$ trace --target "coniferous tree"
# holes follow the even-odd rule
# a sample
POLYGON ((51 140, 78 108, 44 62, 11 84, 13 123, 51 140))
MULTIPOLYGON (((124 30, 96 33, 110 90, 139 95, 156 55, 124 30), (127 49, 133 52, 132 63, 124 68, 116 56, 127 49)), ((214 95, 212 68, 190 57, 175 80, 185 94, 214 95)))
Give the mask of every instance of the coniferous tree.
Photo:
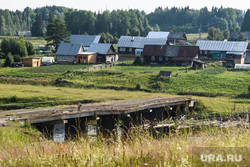
POLYGON ((65 23, 58 18, 53 21, 53 22, 48 24, 47 28, 47 32, 46 34, 47 36, 45 40, 47 41, 48 45, 50 45, 55 46, 55 50, 56 52, 59 46, 60 42, 69 42, 69 39, 70 33, 67 31, 65 23))
POLYGON ((241 32, 248 32, 246 31, 250 32, 250 10, 248 9, 245 15, 241 28, 241 32))
POLYGON ((244 41, 245 39, 243 34, 241 32, 237 39, 237 41, 244 41))
POLYGON ((32 29, 31 27, 32 36, 37 36, 35 37, 43 36, 43 22, 41 14, 37 14, 36 17, 35 22, 33 24, 32 29))

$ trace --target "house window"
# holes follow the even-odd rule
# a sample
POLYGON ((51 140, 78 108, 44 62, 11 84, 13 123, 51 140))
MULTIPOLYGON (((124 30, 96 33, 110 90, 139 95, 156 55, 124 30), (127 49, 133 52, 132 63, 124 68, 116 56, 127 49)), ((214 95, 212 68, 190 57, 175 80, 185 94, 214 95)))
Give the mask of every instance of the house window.
POLYGON ((155 56, 151 56, 151 60, 154 61, 155 61, 155 56))
POLYGON ((159 61, 162 61, 162 57, 159 57, 159 61))
POLYGON ((123 51, 123 48, 121 46, 120 51, 123 51))
POLYGON ((202 51, 200 51, 201 56, 202 55, 202 51))
POLYGON ((132 48, 129 48, 129 52, 132 52, 132 48))
POLYGON ((209 52, 205 51, 205 55, 206 54, 209 52))
POLYGON ((126 50, 125 46, 123 49, 124 53, 126 50))

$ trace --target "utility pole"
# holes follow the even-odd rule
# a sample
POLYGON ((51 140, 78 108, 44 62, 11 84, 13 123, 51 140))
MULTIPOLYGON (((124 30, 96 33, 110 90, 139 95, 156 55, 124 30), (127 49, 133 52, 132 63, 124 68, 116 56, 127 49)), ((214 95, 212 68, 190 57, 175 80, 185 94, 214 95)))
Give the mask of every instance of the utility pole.
POLYGON ((201 29, 202 27, 200 23, 200 31, 199 38, 201 41, 201 29))

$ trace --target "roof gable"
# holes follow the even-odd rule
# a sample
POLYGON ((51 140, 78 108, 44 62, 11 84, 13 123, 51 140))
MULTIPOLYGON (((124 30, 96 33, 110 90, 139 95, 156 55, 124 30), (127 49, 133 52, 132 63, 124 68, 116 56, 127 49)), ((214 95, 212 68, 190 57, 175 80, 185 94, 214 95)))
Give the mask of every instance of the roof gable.
POLYGON ((202 40, 198 40, 196 44, 196 46, 199 46, 200 50, 217 51, 229 51, 244 52, 246 51, 248 46, 248 42, 242 42, 234 41, 236 42, 230 41, 210 41, 202 40))
POLYGON ((56 55, 65 55, 74 56, 78 54, 80 52, 84 51, 84 49, 82 44, 66 43, 61 43, 56 53, 56 55))
POLYGON ((101 39, 101 36, 99 35, 71 35, 70 38, 71 43, 80 43, 84 45, 85 47, 89 47, 92 43, 99 43, 101 39))
POLYGON ((167 47, 167 45, 145 45, 142 53, 143 56, 165 56, 167 47))
POLYGON ((168 47, 167 45, 167 50, 165 56, 168 57, 174 57, 178 55, 179 49, 180 46, 175 46, 169 45, 168 47))
POLYGON ((169 37, 168 35, 169 40, 170 38, 173 39, 187 39, 187 38, 185 33, 175 32, 170 32, 169 37))
POLYGON ((199 47, 197 46, 180 46, 179 49, 178 54, 177 56, 173 58, 173 60, 186 61, 192 61, 197 55, 198 57, 199 51, 199 47))
POLYGON ((170 32, 154 32, 152 31, 148 33, 147 38, 168 38, 170 32))
POLYGON ((114 46, 113 48, 112 44, 98 43, 94 43, 92 44, 91 44, 88 50, 88 52, 97 52, 99 54, 103 54, 114 53, 115 51, 114 46))

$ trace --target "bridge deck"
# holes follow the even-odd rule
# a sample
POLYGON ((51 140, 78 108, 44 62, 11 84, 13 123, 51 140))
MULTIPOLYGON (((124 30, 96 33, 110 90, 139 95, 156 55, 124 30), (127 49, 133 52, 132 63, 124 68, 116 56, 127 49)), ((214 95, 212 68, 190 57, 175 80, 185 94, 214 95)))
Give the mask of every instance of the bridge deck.
POLYGON ((170 98, 162 97, 157 98, 129 100, 114 101, 99 103, 90 104, 86 104, 82 106, 80 111, 77 111, 77 106, 73 106, 69 107, 54 109, 56 108, 44 109, 39 109, 20 110, 16 110, 15 117, 16 120, 21 121, 25 120, 29 120, 31 124, 44 122, 62 120, 75 118, 92 116, 99 115, 109 115, 128 114, 134 112, 143 110, 175 105, 183 105, 190 102, 195 100, 190 98, 178 97, 170 98))

